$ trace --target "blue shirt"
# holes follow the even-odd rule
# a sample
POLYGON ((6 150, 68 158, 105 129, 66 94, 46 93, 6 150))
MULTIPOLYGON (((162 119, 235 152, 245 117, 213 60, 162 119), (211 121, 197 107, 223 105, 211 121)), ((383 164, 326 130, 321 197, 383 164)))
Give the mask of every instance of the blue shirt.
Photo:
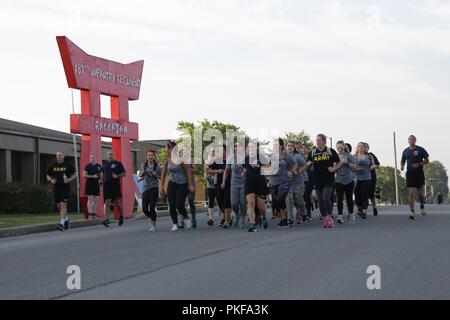
POLYGON ((413 164, 417 164, 423 162, 424 160, 428 160, 429 156, 428 152, 423 148, 419 146, 416 146, 414 150, 409 147, 404 150, 402 156, 402 163, 407 163, 407 171, 418 171, 423 170, 423 169, 422 165, 417 168, 413 168, 412 166, 413 164))
POLYGON ((119 175, 126 172, 124 167, 122 163, 119 161, 115 160, 111 162, 106 160, 107 161, 103 161, 103 166, 102 166, 104 174, 103 180, 105 184, 106 183, 118 182, 121 180, 119 179, 114 179, 112 175, 113 173, 117 175, 119 175))

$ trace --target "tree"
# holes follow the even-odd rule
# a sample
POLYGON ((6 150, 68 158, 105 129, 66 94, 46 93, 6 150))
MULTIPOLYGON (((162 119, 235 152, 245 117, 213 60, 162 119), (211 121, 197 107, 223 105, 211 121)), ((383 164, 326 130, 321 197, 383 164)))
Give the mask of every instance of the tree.
POLYGON ((302 145, 305 144, 310 148, 312 148, 314 144, 313 143, 309 134, 307 134, 303 129, 302 131, 298 133, 288 132, 286 133, 285 140, 286 142, 291 141, 297 142, 301 142, 302 145))
POLYGON ((447 170, 441 162, 437 161, 432 161, 430 164, 424 167, 425 177, 426 179, 427 191, 430 191, 431 187, 433 188, 433 196, 435 196, 439 193, 441 193, 445 199, 449 192, 447 170))
MULTIPOLYGON (((392 204, 396 203, 395 178, 395 168, 388 166, 381 166, 377 172, 377 184, 381 191, 381 202, 392 204)), ((399 198, 400 204, 405 204, 408 200, 408 192, 406 186, 406 179, 401 176, 401 171, 397 170, 398 183, 399 187, 399 198)))

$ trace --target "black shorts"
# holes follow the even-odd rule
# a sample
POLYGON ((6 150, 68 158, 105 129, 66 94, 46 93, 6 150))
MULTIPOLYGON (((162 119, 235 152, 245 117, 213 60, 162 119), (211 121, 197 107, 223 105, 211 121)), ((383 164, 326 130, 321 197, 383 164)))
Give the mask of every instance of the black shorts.
POLYGON ((104 198, 105 202, 107 200, 117 200, 121 198, 122 196, 120 188, 120 183, 104 183, 103 186, 104 198))
MULTIPOLYGON (((217 199, 216 192, 215 188, 207 188, 208 206, 209 209, 213 209, 215 207, 216 197, 217 199)), ((223 212, 223 208, 219 207, 221 211, 222 210, 223 212)), ((221 204, 219 203, 218 205, 220 206, 221 204)))
POLYGON ((100 189, 99 182, 96 180, 92 181, 88 180, 86 181, 85 190, 85 195, 90 196, 100 196, 100 189))
POLYGON ((416 171, 407 171, 406 176, 407 188, 423 188, 425 184, 425 180, 424 171, 422 170, 418 170, 416 171))
POLYGON ((246 182, 245 188, 245 192, 246 196, 251 194, 255 194, 258 197, 262 199, 266 199, 269 192, 268 189, 265 179, 247 179, 246 182))
POLYGON ((61 203, 66 203, 69 201, 70 191, 70 186, 67 184, 63 185, 55 185, 54 188, 54 196, 55 202, 56 204, 61 203))

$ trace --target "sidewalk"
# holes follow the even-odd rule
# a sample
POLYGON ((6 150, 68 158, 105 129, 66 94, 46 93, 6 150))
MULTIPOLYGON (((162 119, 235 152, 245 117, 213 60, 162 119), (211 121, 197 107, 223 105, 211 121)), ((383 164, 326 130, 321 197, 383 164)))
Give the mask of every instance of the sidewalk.
MULTIPOLYGON (((17 227, 7 228, 0 229, 0 239, 3 238, 14 237, 37 233, 56 231, 61 232, 56 229, 57 216, 55 214, 55 223, 51 223, 34 225, 17 227)), ((94 226, 101 225, 102 220, 80 220, 71 222, 71 229, 81 228, 94 226)), ((138 213, 133 217, 127 221, 131 221, 144 219, 147 217, 142 213, 138 213)), ((158 217, 166 217, 170 215, 168 210, 162 210, 158 212, 158 217)), ((203 213, 207 212, 207 209, 203 207, 197 207, 197 213, 203 213)))

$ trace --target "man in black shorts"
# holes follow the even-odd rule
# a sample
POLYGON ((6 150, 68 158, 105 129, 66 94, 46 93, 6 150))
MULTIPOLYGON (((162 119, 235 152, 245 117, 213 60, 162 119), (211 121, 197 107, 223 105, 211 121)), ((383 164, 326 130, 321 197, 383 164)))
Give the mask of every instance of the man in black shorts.
POLYGON ((407 166, 407 170, 406 174, 407 186, 409 194, 409 203, 411 211, 410 217, 411 221, 416 219, 415 211, 415 199, 419 198, 422 217, 426 215, 425 204, 426 198, 424 188, 425 183, 424 166, 429 164, 429 153, 423 148, 416 145, 416 137, 412 135, 408 139, 408 140, 410 146, 403 151, 401 162, 401 169, 403 172, 406 162, 407 166))
POLYGON ((110 207, 112 204, 116 206, 119 212, 119 226, 123 225, 124 221, 123 210, 120 201, 121 196, 122 198, 120 179, 126 175, 125 169, 123 165, 120 161, 115 160, 114 152, 110 151, 107 154, 107 160, 103 162, 103 188, 105 204, 104 208, 105 212, 105 219, 103 222, 104 227, 109 227, 109 221, 110 207))
POLYGON ((56 153, 56 161, 53 165, 48 168, 47 173, 47 179, 53 186, 55 202, 58 208, 60 215, 60 222, 57 226, 57 229, 61 231, 68 230, 70 227, 70 222, 69 218, 67 214, 67 204, 69 200, 70 190, 70 183, 76 179, 76 172, 73 166, 65 161, 65 157, 64 153, 60 151, 56 153))
POLYGON ((88 200, 87 204, 89 216, 90 219, 96 219, 96 211, 97 205, 100 195, 100 185, 103 179, 103 170, 101 165, 97 163, 95 155, 90 155, 90 161, 85 167, 83 172, 83 176, 86 180, 85 189, 85 195, 88 196, 88 200))

